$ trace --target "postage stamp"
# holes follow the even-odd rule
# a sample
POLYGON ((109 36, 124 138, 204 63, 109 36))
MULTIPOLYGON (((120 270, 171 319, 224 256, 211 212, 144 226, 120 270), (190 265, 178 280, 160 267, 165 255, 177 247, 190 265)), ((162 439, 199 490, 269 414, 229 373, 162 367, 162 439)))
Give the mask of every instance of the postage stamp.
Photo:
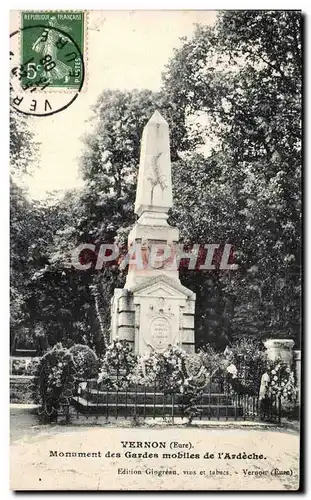
POLYGON ((65 12, 49 11, 47 12, 21 12, 21 55, 23 62, 32 59, 27 64, 27 71, 22 80, 23 84, 27 84, 28 82, 41 77, 48 78, 50 87, 78 89, 81 84, 82 76, 81 59, 77 55, 71 39, 73 39, 80 50, 83 57, 84 53, 84 28, 85 12, 65 12), (66 45, 71 45, 71 50, 66 52, 63 50, 66 45), (36 29, 38 25, 42 26, 41 30, 36 29))
POLYGON ((38 12, 20 12, 18 23, 13 23, 14 27, 10 35, 10 80, 11 90, 10 94, 11 106, 17 111, 23 114, 35 116, 48 116, 66 109, 75 101, 84 86, 85 76, 85 66, 84 61, 87 13, 82 11, 65 11, 61 12, 51 11, 42 11, 38 12))

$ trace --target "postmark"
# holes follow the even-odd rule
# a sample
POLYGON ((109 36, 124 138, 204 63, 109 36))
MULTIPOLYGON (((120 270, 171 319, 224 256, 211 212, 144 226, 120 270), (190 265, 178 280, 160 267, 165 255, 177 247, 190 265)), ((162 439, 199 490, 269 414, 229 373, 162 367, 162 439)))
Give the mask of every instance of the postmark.
POLYGON ((64 110, 76 100, 84 84, 85 72, 83 52, 84 48, 84 13, 40 12, 42 13, 23 13, 21 27, 10 35, 10 63, 11 105, 15 110, 24 114, 36 116, 48 116, 64 110))

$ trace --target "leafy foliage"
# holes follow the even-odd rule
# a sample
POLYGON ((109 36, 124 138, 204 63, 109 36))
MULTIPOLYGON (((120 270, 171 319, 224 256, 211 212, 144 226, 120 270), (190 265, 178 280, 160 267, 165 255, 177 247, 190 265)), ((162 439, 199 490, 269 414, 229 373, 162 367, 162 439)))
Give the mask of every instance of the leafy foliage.
POLYGON ((37 369, 37 367, 40 361, 40 358, 36 357, 30 358, 30 359, 26 357, 22 358, 21 356, 21 358, 13 359, 11 363, 11 374, 14 375, 23 375, 30 376, 34 375, 37 369))
POLYGON ((258 394, 262 375, 265 371, 267 364, 266 354, 261 343, 255 339, 249 338, 241 338, 227 347, 224 353, 227 362, 235 366, 237 370, 237 380, 235 380, 233 384, 237 392, 246 393, 252 395, 258 394))
POLYGON ((35 167, 38 155, 38 145, 35 141, 34 135, 30 130, 27 124, 27 118, 22 116, 11 108, 10 111, 10 156, 11 174, 18 176, 26 173, 29 174, 33 169, 35 167))
POLYGON ((208 373, 211 378, 214 375, 218 372, 222 375, 226 373, 226 369, 229 363, 229 360, 227 360, 223 353, 216 351, 210 344, 206 344, 208 345, 203 346, 201 350, 199 351, 199 355, 200 359, 208 373))
POLYGON ((207 234, 212 243, 226 241, 234 244, 239 272, 210 276, 210 282, 198 279, 195 289, 198 299, 197 329, 199 342, 204 336, 221 347, 234 336, 253 334, 257 337, 289 336, 299 341, 300 292, 301 128, 301 52, 300 12, 291 11, 228 11, 220 13, 215 28, 198 26, 193 38, 184 42, 169 63, 164 76, 164 91, 169 97, 170 102, 195 123, 197 137, 201 137, 201 157, 192 152, 184 157, 183 162, 175 168, 175 195, 174 220, 181 221, 182 237, 198 241, 207 234), (212 338, 216 331, 218 340, 212 338))
POLYGON ((69 349, 69 352, 72 356, 75 365, 77 378, 86 379, 92 378, 97 376, 98 370, 98 359, 95 353, 89 346, 80 344, 76 344, 69 349))

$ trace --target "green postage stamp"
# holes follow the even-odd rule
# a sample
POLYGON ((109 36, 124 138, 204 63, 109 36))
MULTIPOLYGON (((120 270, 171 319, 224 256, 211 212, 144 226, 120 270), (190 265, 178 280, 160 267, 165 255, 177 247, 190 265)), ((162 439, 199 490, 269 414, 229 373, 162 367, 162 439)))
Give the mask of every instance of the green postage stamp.
POLYGON ((60 12, 56 11, 44 11, 40 12, 21 12, 21 60, 26 69, 23 73, 21 83, 24 88, 33 86, 34 81, 41 81, 41 88, 80 89, 84 76, 85 26, 85 12, 81 11, 60 12))

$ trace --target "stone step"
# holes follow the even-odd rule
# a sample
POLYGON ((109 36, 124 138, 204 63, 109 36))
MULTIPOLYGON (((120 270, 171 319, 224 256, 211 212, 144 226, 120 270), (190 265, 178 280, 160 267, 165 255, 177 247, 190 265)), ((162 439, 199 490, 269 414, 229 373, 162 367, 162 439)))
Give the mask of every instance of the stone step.
MULTIPOLYGON (((141 393, 145 391, 145 387, 147 392, 161 392, 158 386, 153 384, 148 386, 138 385, 132 384, 127 387, 127 393, 134 392, 139 392, 141 393)), ((107 392, 107 387, 102 383, 97 384, 97 380, 93 379, 79 383, 79 386, 95 390, 101 392, 107 392)), ((214 393, 218 394, 219 393, 224 394, 224 385, 216 382, 207 385, 206 390, 205 388, 206 393, 214 393)), ((113 392, 110 388, 108 392, 113 392)))
MULTIPOLYGON (((107 404, 90 402, 84 398, 77 396, 71 400, 74 407, 80 412, 86 414, 93 414, 112 416, 120 416, 129 417, 133 416, 150 417, 173 416, 186 416, 183 409, 178 405, 165 405, 144 404, 140 403, 135 405, 122 403, 109 403, 107 404)), ((208 405, 204 404, 198 407, 202 409, 202 417, 207 418, 241 418, 243 415, 243 410, 241 406, 225 405, 208 405)))
MULTIPOLYGON (((92 389, 85 389, 80 391, 79 395, 88 401, 94 403, 101 403, 106 404, 107 402, 115 405, 117 401, 128 405, 137 403, 140 404, 155 404, 162 405, 163 401, 167 404, 171 404, 172 400, 172 395, 163 395, 163 393, 157 392, 137 392, 137 393, 122 391, 105 392, 92 389)), ((225 405, 235 405, 235 399, 231 396, 223 394, 205 394, 202 395, 201 404, 209 404, 216 405, 220 404, 225 405)), ((182 404, 184 398, 180 393, 173 396, 175 404, 182 404)))

